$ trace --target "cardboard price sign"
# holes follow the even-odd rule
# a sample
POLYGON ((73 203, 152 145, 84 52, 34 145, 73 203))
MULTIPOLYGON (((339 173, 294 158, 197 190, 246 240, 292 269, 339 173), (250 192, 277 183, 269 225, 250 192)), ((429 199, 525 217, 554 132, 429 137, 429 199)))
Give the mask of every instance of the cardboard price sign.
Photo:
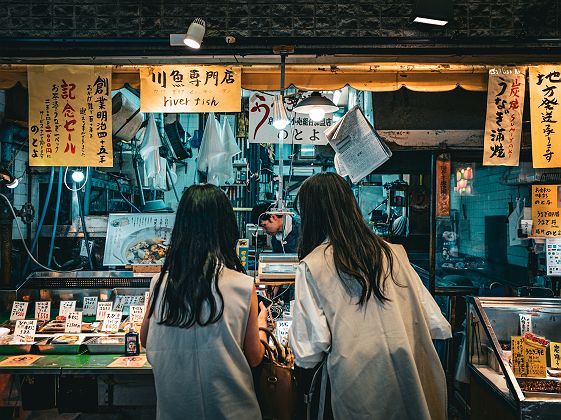
POLYGON ((145 312, 145 307, 141 305, 131 305, 130 308, 130 319, 132 323, 142 323, 144 318, 145 312))
POLYGON ((82 317, 82 312, 69 312, 66 317, 65 330, 66 333, 78 333, 78 335, 81 331, 82 317))
POLYGON ((83 316, 95 316, 98 302, 98 297, 84 297, 83 304, 83 316))
POLYGON ((522 337, 526 332, 533 332, 532 321, 532 317, 531 315, 523 314, 519 314, 520 322, 520 329, 522 337))
POLYGON ((14 337, 12 342, 19 343, 30 343, 34 342, 34 337, 36 329, 37 320, 17 320, 14 332, 14 337))
POLYGON ((72 301, 61 301, 60 303, 59 312, 59 316, 65 316, 65 317, 71 312, 75 312, 76 302, 75 300, 72 301))
POLYGON ((25 319, 26 314, 28 306, 28 302, 26 302, 14 301, 12 307, 10 318, 10 320, 21 320, 25 319))
POLYGON ((49 320, 50 318, 51 302, 49 301, 37 301, 39 302, 35 302, 35 319, 40 320, 49 320))
POLYGON ((529 342, 525 340, 524 344, 525 362, 528 369, 526 375, 529 377, 546 377, 547 375, 546 351, 546 347, 536 344, 529 342))
POLYGON ((99 302, 97 306, 96 316, 96 320, 101 321, 105 319, 107 312, 108 312, 112 310, 113 303, 111 302, 99 302))
POLYGON ((561 343, 555 342, 550 342, 549 347, 550 345, 550 364, 551 368, 556 369, 561 369, 561 343))
POLYGON ((113 333, 118 332, 122 317, 122 311, 108 311, 105 316, 102 327, 102 332, 108 332, 113 333))

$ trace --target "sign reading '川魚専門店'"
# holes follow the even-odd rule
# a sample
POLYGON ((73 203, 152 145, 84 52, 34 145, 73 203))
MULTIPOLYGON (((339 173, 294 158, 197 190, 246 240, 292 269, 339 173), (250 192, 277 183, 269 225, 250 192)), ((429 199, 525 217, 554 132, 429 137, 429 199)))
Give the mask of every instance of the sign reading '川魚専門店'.
POLYGON ((239 67, 223 66, 164 65, 147 67, 140 70, 141 89, 140 91, 142 112, 240 112, 241 108, 241 71, 239 67))
POLYGON ((111 167, 113 163, 112 132, 111 67, 104 66, 68 65, 47 65, 43 66, 29 66, 28 71, 29 103, 29 166, 74 166, 111 167))

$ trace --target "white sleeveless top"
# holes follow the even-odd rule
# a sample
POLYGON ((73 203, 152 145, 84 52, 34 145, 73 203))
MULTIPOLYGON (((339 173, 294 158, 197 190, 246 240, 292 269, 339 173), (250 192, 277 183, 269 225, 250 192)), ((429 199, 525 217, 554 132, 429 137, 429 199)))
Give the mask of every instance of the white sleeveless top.
MULTIPOLYGON (((157 419, 262 419, 254 390, 251 370, 243 351, 243 346, 250 309, 253 286, 252 278, 230 269, 223 267, 220 274, 218 285, 224 300, 224 314, 218 322, 204 327, 196 325, 190 328, 182 328, 159 325, 161 299, 167 277, 164 278, 156 303, 155 310, 151 317, 147 342, 147 356, 154 373, 157 397, 157 419)), ((159 275, 155 275, 151 285, 151 294, 156 283, 159 275)))

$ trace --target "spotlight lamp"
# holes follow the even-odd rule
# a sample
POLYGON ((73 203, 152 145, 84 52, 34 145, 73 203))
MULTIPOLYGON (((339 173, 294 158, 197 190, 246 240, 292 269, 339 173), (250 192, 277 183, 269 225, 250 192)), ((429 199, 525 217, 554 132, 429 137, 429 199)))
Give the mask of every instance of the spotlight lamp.
POLYGON ((284 98, 281 94, 274 97, 273 106, 273 126, 278 130, 283 130, 290 122, 286 110, 284 103, 284 98))
POLYGON ((7 169, 0 169, 0 180, 4 183, 6 187, 12 189, 16 188, 19 184, 19 182, 18 178, 14 177, 7 169))
POLYGON ((293 110, 297 113, 308 114, 313 121, 320 121, 324 118, 326 113, 333 113, 339 109, 332 101, 325 97, 319 92, 313 92, 311 95, 301 100, 296 106, 293 110))
POLYGON ((186 34, 183 40, 184 44, 191 48, 195 49, 199 49, 201 45, 205 32, 205 28, 206 26, 205 21, 201 18, 195 18, 190 25, 186 34))
POLYGON ((74 182, 79 183, 83 182, 85 178, 85 175, 82 169, 77 169, 72 172, 71 177, 74 182))

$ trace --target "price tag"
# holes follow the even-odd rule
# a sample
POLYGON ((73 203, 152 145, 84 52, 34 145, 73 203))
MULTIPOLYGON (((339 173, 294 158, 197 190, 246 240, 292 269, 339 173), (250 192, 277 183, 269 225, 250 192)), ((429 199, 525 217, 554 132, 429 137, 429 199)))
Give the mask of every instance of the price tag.
POLYGON ((83 304, 83 316, 94 316, 96 315, 96 311, 98 300, 98 296, 93 296, 95 297, 84 297, 83 304))
POLYGON ((112 309, 113 303, 111 302, 99 302, 97 306, 96 319, 96 320, 101 321, 105 319, 107 312, 111 311, 112 309))
POLYGON ((276 332, 277 340, 282 344, 284 341, 288 341, 288 334, 292 321, 290 320, 280 320, 276 322, 276 332))
POLYGON ((10 317, 10 320, 21 320, 25 319, 26 314, 28 306, 28 302, 26 302, 14 301, 13 304, 10 317))
POLYGON ((130 308, 130 319, 132 323, 142 323, 144 318, 145 311, 145 307, 141 305, 131 305, 130 308))
POLYGON ((549 346, 550 348, 550 364, 551 368, 556 369, 561 369, 561 343, 555 342, 550 342, 549 346))
POLYGON ((117 295, 115 298, 114 303, 112 309, 114 311, 122 311, 124 308, 125 300, 126 296, 121 295, 117 295))
POLYGON ((113 333, 118 332, 122 317, 122 311, 108 311, 103 322, 102 329, 103 332, 108 332, 113 333))
POLYGON ((526 332, 533 332, 532 323, 532 317, 531 315, 523 314, 519 314, 520 322, 520 328, 521 334, 519 335, 523 336, 526 332))
POLYGON ((60 301, 59 316, 65 316, 65 317, 71 312, 75 312, 76 302, 77 301, 73 300, 71 301, 60 301))
POLYGON ((14 337, 12 342, 19 343, 30 343, 34 342, 34 337, 36 329, 37 320, 17 320, 14 332, 14 337))
POLYGON ((144 302, 145 312, 149 301, 150 293, 151 292, 147 291, 144 294, 144 302))
POLYGON ((526 372, 526 366, 524 360, 524 345, 523 340, 521 336, 511 336, 511 356, 513 372, 516 377, 525 376, 526 372))
POLYGON ((545 346, 536 345, 527 341, 524 342, 525 362, 528 370, 526 374, 529 377, 546 377, 547 375, 546 350, 545 346))
POLYGON ((69 312, 66 317, 65 329, 65 333, 78 333, 78 335, 81 331, 82 319, 82 312, 69 312))
POLYGON ((35 302, 35 319, 40 320, 49 320, 50 318, 51 302, 49 301, 39 301, 35 302))

